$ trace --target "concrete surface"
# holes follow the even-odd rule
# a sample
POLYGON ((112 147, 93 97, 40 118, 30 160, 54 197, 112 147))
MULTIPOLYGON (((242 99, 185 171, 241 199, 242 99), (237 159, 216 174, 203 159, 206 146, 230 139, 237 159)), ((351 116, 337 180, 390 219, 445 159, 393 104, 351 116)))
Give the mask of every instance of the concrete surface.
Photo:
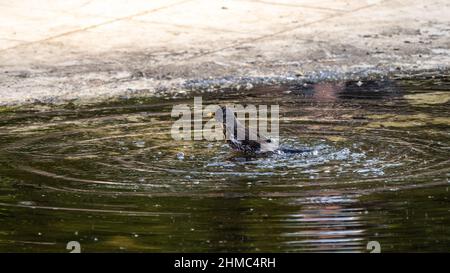
POLYGON ((86 103, 121 96, 144 96, 189 90, 193 88, 235 87, 244 84, 248 88, 257 83, 288 80, 293 81, 366 76, 371 73, 383 75, 392 71, 414 71, 426 69, 447 69, 450 64, 450 2, 446 0, 415 1, 411 0, 234 0, 155 0, 151 1, 49 0, 0 0, 0 105, 36 102, 61 102, 74 99, 86 103))

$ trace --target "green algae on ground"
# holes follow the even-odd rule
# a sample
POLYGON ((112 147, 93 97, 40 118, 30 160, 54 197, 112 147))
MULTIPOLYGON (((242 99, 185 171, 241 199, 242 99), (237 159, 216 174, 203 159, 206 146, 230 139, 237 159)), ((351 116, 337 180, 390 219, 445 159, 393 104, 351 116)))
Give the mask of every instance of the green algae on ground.
POLYGON ((0 106, 0 114, 2 113, 6 113, 15 111, 17 108, 18 107, 8 106, 0 106))
POLYGON ((436 92, 432 92, 415 94, 409 94, 404 96, 405 99, 411 104, 416 106, 419 105, 439 104, 443 104, 449 102, 450 100, 450 92, 440 91, 436 92))
POLYGON ((379 115, 375 114, 376 115, 367 115, 368 119, 375 120, 370 122, 365 126, 372 128, 385 127, 392 127, 401 128, 422 126, 429 125, 450 125, 450 117, 436 117, 426 114, 405 115, 397 114, 383 114, 379 115))
POLYGON ((326 136, 326 140, 327 139, 333 142, 342 142, 347 140, 347 138, 340 136, 326 136))

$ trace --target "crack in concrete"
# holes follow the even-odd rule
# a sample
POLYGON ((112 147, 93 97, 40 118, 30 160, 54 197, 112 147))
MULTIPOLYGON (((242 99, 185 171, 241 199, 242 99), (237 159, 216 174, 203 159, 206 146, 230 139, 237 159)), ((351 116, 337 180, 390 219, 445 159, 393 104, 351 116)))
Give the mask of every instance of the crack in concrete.
POLYGON ((258 37, 241 41, 237 43, 234 43, 228 46, 220 48, 219 49, 206 52, 184 59, 186 61, 202 57, 208 55, 227 50, 228 49, 233 48, 239 45, 247 44, 252 43, 276 36, 282 34, 295 30, 299 28, 308 26, 322 22, 332 19, 345 16, 352 13, 372 7, 380 4, 391 0, 381 0, 379 2, 361 7, 342 13, 333 14, 328 17, 322 18, 315 21, 300 24, 294 27, 287 28, 270 34, 266 34, 258 37))
POLYGON ((240 0, 254 3, 259 3, 263 4, 279 6, 292 7, 298 7, 316 10, 318 11, 335 12, 345 12, 346 10, 330 8, 319 7, 301 4, 300 4, 280 3, 262 0, 240 0))
POLYGON ((58 38, 81 32, 100 27, 106 25, 121 21, 132 19, 134 17, 140 16, 151 13, 159 11, 165 9, 178 5, 193 1, 194 0, 182 0, 168 5, 144 11, 130 15, 122 17, 112 19, 98 24, 92 25, 85 27, 66 32, 56 35, 43 39, 29 42, 21 44, 4 49, 0 50, 0 53, 10 50, 33 44, 37 44, 49 41, 58 38))

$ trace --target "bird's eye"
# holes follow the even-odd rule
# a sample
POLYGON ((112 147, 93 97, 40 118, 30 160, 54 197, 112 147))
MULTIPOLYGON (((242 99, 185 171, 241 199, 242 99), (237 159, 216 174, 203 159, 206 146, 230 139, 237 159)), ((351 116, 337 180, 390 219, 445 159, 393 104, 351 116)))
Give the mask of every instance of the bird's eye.
POLYGON ((270 143, 272 142, 271 139, 266 139, 268 140, 265 142, 270 143))

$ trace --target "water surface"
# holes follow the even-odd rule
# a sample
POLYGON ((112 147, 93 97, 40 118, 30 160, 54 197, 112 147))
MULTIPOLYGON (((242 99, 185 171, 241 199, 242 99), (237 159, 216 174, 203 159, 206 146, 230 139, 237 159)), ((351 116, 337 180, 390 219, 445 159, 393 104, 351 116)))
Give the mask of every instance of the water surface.
POLYGON ((173 105, 182 103, 193 104, 193 98, 184 96, 146 99, 121 100, 116 102, 80 107, 69 104, 61 107, 36 106, 17 109, 0 110, 0 252, 66 252, 67 241, 79 241, 83 251, 198 252, 240 251, 245 252, 295 252, 320 251, 365 252, 368 241, 379 241, 382 252, 403 251, 450 251, 450 204, 449 200, 450 172, 450 83, 448 75, 428 78, 309 84, 298 86, 280 86, 202 94, 204 104, 280 104, 280 128, 282 144, 288 147, 313 149, 308 153, 247 157, 233 153, 224 142, 194 141, 173 141, 169 131, 175 119, 169 116, 173 105))

